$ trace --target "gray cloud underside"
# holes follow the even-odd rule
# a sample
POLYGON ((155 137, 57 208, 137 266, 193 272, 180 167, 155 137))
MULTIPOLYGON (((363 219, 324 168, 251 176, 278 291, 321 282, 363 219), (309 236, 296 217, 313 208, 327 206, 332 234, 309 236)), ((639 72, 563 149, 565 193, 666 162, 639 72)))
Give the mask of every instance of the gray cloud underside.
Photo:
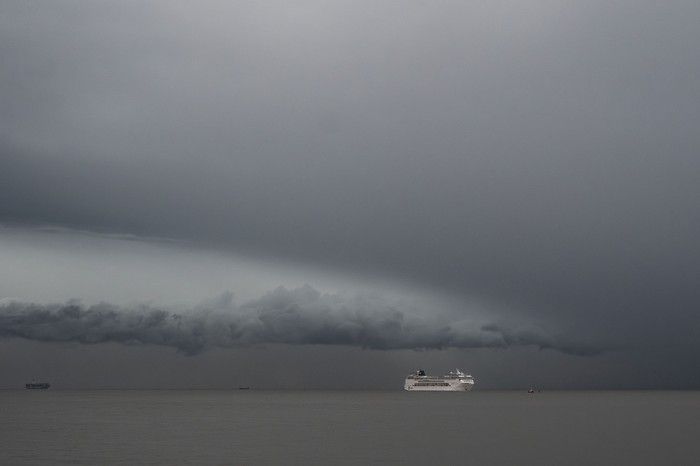
MULTIPOLYGON (((700 261, 699 179, 700 57, 700 2, 631 0, 612 2, 389 2, 309 2, 119 2, 41 2, 41 8, 28 8, 25 1, 0 4, 0 222, 167 238, 375 276, 404 280, 428 290, 491 302, 525 322, 542 322, 569 335, 590 335, 643 349, 651 345, 678 352, 665 363, 673 366, 697 352, 700 261)), ((529 343, 563 349, 570 346, 542 331, 438 319, 429 308, 418 321, 387 308, 343 307, 325 297, 287 309, 251 303, 224 313, 160 314, 150 307, 152 338, 179 348, 283 342, 341 342, 370 347, 504 346, 529 343)), ((39 334, 21 321, 36 312, 58 321, 44 329, 82 327, 96 319, 93 331, 73 331, 97 341, 148 341, 147 334, 129 338, 127 329, 144 327, 136 309, 77 306, 78 317, 59 319, 62 307, 25 306, 25 314, 3 307, 3 334, 39 334), (115 312, 112 321, 98 313, 115 312)))
POLYGON ((21 302, 10 302, 0 306, 0 338, 16 337, 38 341, 90 344, 113 342, 129 345, 155 345, 173 347, 186 354, 193 355, 212 347, 235 348, 277 343, 293 345, 342 345, 384 350, 404 349, 480 348, 485 347, 500 348, 530 345, 572 354, 594 354, 600 350, 591 346, 575 344, 554 336, 539 326, 510 327, 494 323, 482 325, 466 321, 448 322, 436 318, 410 317, 395 305, 387 303, 380 298, 363 296, 346 297, 320 293, 310 286, 291 290, 281 287, 255 300, 239 306, 233 306, 230 293, 185 312, 176 312, 150 306, 121 307, 105 303, 89 306, 74 302, 46 305, 21 302))
POLYGON ((698 301, 699 250, 700 215, 697 210, 700 134, 697 130, 700 62, 696 53, 700 39, 697 2, 502 2, 373 3, 372 8, 354 2, 309 2, 302 5, 204 2, 206 7, 184 3, 141 2, 123 5, 45 2, 42 8, 28 9, 20 2, 5 2, 0 19, 0 90, 3 106, 0 116, 0 220, 215 243, 220 247, 408 279, 451 292, 465 292, 498 300, 554 318, 598 320, 604 329, 641 315, 652 318, 671 301, 683 313, 698 301))

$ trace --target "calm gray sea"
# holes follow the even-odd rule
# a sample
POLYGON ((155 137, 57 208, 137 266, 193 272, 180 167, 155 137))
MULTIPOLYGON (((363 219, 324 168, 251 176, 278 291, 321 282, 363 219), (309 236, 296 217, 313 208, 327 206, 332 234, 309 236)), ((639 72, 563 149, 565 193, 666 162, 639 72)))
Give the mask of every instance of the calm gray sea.
POLYGON ((73 391, 51 389, 42 391, 10 390, 0 391, 0 465, 367 465, 469 464, 490 465, 673 465, 696 464, 700 457, 700 392, 569 391, 536 393, 475 390, 469 393, 411 393, 400 391, 73 391))

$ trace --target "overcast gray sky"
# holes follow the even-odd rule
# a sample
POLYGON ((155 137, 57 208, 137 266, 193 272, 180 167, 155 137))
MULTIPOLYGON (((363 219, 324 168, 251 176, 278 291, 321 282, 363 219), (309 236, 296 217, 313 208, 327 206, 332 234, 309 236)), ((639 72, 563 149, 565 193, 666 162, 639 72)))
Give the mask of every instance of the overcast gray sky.
POLYGON ((698 209, 700 161, 700 4, 693 1, 251 1, 12 1, 0 3, 0 372, 7 387, 35 374, 72 386, 155 386, 158 380, 183 386, 222 386, 240 383, 274 387, 303 385, 286 372, 328 371, 339 387, 362 388, 355 375, 370 372, 369 388, 390 388, 419 363, 431 373, 458 366, 473 373, 481 387, 637 387, 698 388, 700 355, 700 214, 698 209), (90 382, 87 360, 104 362, 103 382, 90 382))

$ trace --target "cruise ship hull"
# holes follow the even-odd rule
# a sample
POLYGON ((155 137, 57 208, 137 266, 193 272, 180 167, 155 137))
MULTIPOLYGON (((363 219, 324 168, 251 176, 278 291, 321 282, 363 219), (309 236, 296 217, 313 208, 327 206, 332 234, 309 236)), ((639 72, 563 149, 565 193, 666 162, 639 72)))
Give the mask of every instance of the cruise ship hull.
POLYGON ((473 387, 473 383, 462 383, 443 385, 421 385, 406 383, 404 389, 408 391, 470 391, 473 387))
POLYGON ((471 375, 467 375, 458 370, 443 376, 426 376, 424 371, 420 370, 408 376, 405 381, 404 388, 407 391, 470 391, 474 385, 474 380, 471 375))

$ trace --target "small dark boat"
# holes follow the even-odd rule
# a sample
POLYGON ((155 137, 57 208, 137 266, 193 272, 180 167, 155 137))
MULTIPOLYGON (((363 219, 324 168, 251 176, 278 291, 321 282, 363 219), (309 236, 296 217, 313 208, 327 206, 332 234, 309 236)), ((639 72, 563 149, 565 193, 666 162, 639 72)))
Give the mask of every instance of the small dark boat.
POLYGON ((529 394, 531 394, 535 393, 535 390, 532 388, 531 387, 528 391, 529 394))
POLYGON ((32 382, 28 383, 25 384, 25 388, 28 389, 46 389, 50 388, 50 384, 46 382, 37 382, 36 380, 32 380, 32 382))

